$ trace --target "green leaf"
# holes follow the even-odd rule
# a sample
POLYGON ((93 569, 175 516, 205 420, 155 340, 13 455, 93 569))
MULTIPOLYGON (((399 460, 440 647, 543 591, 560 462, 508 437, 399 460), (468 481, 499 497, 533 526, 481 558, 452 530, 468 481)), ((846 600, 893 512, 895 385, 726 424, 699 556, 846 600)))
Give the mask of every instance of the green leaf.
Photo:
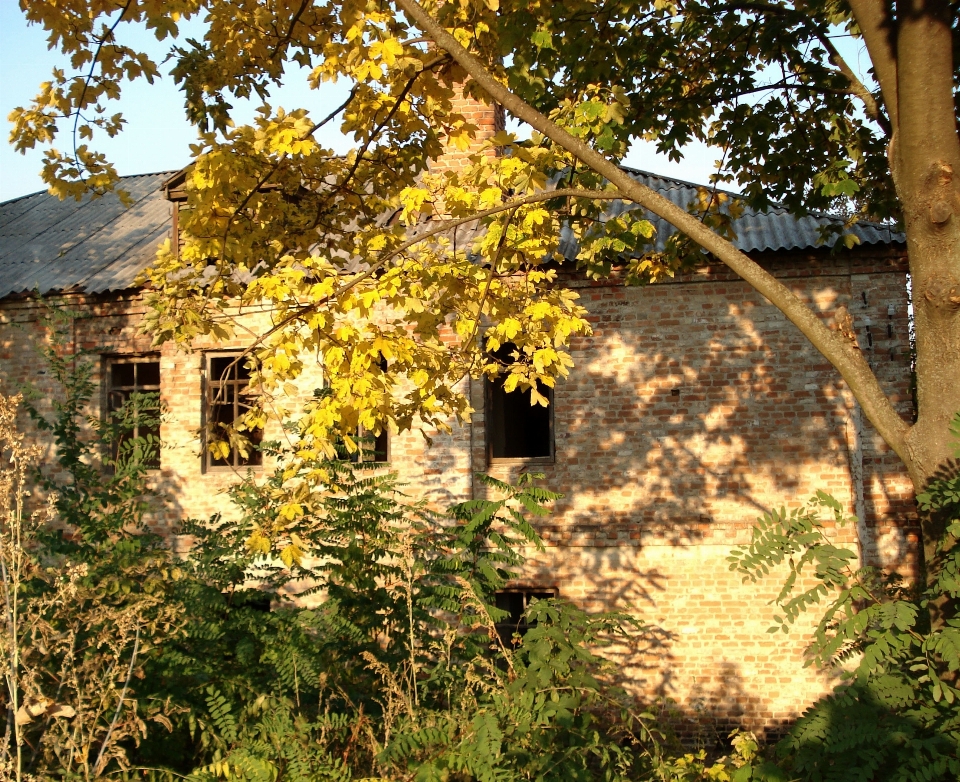
POLYGON ((531 42, 539 49, 553 49, 552 33, 548 30, 536 30, 531 37, 531 42))

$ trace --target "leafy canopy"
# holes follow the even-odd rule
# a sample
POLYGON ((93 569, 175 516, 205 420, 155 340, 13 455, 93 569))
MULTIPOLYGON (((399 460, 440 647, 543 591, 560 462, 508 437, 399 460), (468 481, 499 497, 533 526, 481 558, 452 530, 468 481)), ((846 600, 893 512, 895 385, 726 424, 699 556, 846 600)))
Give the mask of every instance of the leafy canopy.
MULTIPOLYGON (((149 327, 160 340, 231 336, 240 313, 256 313, 258 340, 248 356, 266 392, 279 392, 302 371, 306 356, 321 360, 331 384, 302 422, 304 458, 330 453, 335 434, 438 424, 471 414, 461 381, 503 369, 482 349, 514 344, 516 388, 551 386, 568 373, 570 339, 591 331, 573 292, 557 284, 560 230, 567 225, 579 242, 578 266, 589 275, 607 274, 618 263, 632 282, 655 282, 700 256, 685 236, 659 237, 637 208, 609 220, 602 213, 609 200, 629 195, 584 156, 541 127, 525 142, 503 131, 481 144, 455 100, 461 89, 486 102, 490 98, 467 73, 417 14, 427 14, 500 85, 586 148, 616 162, 636 138, 654 139, 673 158, 694 138, 714 145, 726 168, 716 181, 736 180, 751 207, 767 207, 774 198, 794 209, 842 209, 851 216, 886 219, 900 216, 885 156, 890 122, 877 98, 853 74, 831 40, 839 32, 859 34, 848 8, 834 0, 792 3, 577 0, 561 4, 488 0, 416 3, 222 0, 49 0, 21 4, 29 20, 43 25, 79 75, 57 71, 31 106, 13 112, 13 142, 21 149, 48 144, 44 177, 61 197, 110 188, 119 180, 113 168, 86 143, 96 132, 117 133, 124 121, 107 108, 126 80, 155 78, 159 65, 123 43, 127 26, 143 25, 171 45, 172 74, 184 91, 187 115, 201 130, 185 185, 190 201, 181 216, 183 247, 165 246, 144 281, 152 291, 149 327), (285 109, 267 102, 288 64, 311 68, 310 85, 345 79, 354 87, 344 105, 285 109), (314 131, 333 121, 357 143, 342 157, 316 142, 314 131), (230 101, 251 96, 264 102, 253 125, 233 126, 230 101), (178 25, 195 16, 205 21, 203 38, 181 40, 178 25), (447 149, 470 154, 459 169, 430 167, 447 149), (73 151, 57 152, 52 143, 73 122, 73 151)), ((691 209, 700 224, 729 237, 732 205, 706 190, 691 209)), ((864 363, 822 329, 832 360, 864 363)))

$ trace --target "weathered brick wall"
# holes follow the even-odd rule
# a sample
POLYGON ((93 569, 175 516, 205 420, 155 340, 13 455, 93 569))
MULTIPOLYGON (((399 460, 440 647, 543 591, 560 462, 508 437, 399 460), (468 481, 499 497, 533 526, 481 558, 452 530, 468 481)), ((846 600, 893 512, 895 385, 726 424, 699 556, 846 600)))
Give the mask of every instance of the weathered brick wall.
MULTIPOLYGON (((221 342, 197 340, 189 353, 169 344, 153 348, 151 336, 139 333, 145 309, 140 295, 93 296, 70 294, 38 302, 31 298, 10 298, 0 301, 0 392, 9 393, 29 388, 43 414, 53 417, 53 399, 63 396, 39 350, 55 340, 61 353, 90 364, 96 389, 103 389, 106 359, 110 357, 159 354, 161 374, 161 401, 164 411, 161 428, 161 470, 150 473, 150 486, 156 497, 149 518, 150 526, 159 533, 169 534, 183 518, 208 518, 216 513, 235 512, 225 491, 239 479, 240 473, 224 468, 204 471, 200 431, 203 419, 204 381, 204 354, 210 350, 225 351, 245 349, 249 344, 238 339, 221 342), (47 321, 55 310, 60 312, 55 324, 47 321)), ((427 430, 434 444, 429 449, 420 429, 390 437, 391 466, 414 494, 427 494, 440 508, 465 499, 471 492, 470 428, 455 427, 450 433, 427 430)), ((309 365, 297 385, 303 390, 303 400, 283 399, 283 405, 292 412, 323 382, 321 367, 309 365)), ((103 415, 104 396, 99 390, 92 396, 87 413, 95 418, 103 415)), ((284 434, 279 420, 271 420, 263 436, 267 440, 283 440, 284 434)), ((56 474, 52 441, 47 442, 48 473, 56 474)), ((36 431, 24 413, 20 424, 25 431, 36 431)), ((269 461, 253 471, 258 475, 271 468, 269 461)), ((255 318, 249 318, 245 326, 256 328, 255 318)))
MULTIPOLYGON (((476 469, 507 479, 526 467, 545 473, 545 486, 565 494, 541 528, 548 550, 532 556, 523 584, 549 587, 587 607, 624 610, 638 614, 651 628, 631 646, 618 649, 623 679, 642 693, 675 699, 685 732, 724 731, 732 722, 759 729, 787 720, 829 686, 829 678, 802 667, 802 650, 813 616, 788 636, 767 634, 778 579, 747 586, 726 569, 730 546, 748 540, 750 525, 764 509, 798 504, 818 489, 829 490, 851 510, 859 498, 851 467, 859 462, 872 555, 909 574, 916 541, 909 481, 893 456, 866 423, 857 438, 853 401, 833 369, 775 308, 722 268, 706 267, 668 283, 644 289, 570 279, 589 311, 595 334, 574 344, 575 371, 555 392, 556 459, 551 464, 487 464, 482 382, 473 382, 470 389, 477 412, 472 425, 437 434, 430 449, 417 431, 391 438, 392 463, 413 496, 426 495, 441 506, 482 491, 471 475, 476 469)), ((840 256, 781 254, 759 259, 828 319, 841 303, 852 313, 864 353, 902 413, 910 415, 908 320, 903 256, 863 248, 840 256)), ((200 454, 202 349, 245 346, 197 344, 197 352, 183 353, 168 345, 161 348, 161 397, 167 410, 162 429, 162 469, 150 477, 160 501, 150 520, 158 531, 171 531, 178 519, 231 511, 223 490, 237 478, 232 472, 202 472, 200 454)), ((64 296, 66 306, 80 314, 66 319, 59 329, 68 351, 91 351, 98 374, 101 355, 151 352, 150 339, 136 333, 144 308, 138 295, 90 297, 64 296)), ((31 382, 47 407, 56 390, 31 344, 46 338, 36 322, 43 310, 30 300, 10 298, 0 302, 0 391, 31 382)), ((319 368, 313 367, 301 384, 306 392, 319 384, 319 368)), ((101 399, 95 396, 89 412, 99 416, 101 399)), ((853 543, 855 531, 845 530, 837 537, 853 543)), ((281 434, 275 423, 266 438, 281 434)))
POLYGON ((446 148, 443 155, 431 163, 430 169, 432 173, 440 173, 458 170, 469 163, 468 158, 477 153, 486 141, 505 127, 505 116, 501 107, 495 104, 483 104, 461 94, 452 101, 454 111, 462 115, 467 123, 476 127, 474 139, 466 150, 461 150, 453 146, 446 148))
MULTIPOLYGON (((896 457, 865 422, 860 439, 854 433, 855 406, 839 375, 782 314, 724 268, 704 268, 671 282, 647 288, 628 288, 612 283, 575 282, 595 333, 574 345, 575 370, 554 392, 556 458, 552 464, 487 463, 482 414, 474 417, 474 467, 504 479, 530 468, 545 473, 544 485, 565 494, 541 529, 548 553, 532 561, 525 585, 556 587, 561 594, 589 606, 634 612, 655 627, 656 649, 623 653, 623 674, 650 694, 673 697, 701 731, 714 718, 722 728, 734 720, 755 728, 779 724, 824 691, 829 679, 801 666, 804 638, 814 624, 815 611, 788 636, 766 634, 774 612, 768 603, 781 583, 775 575, 759 586, 743 585, 725 561, 733 545, 749 541, 751 524, 765 509, 799 505, 819 488, 834 494, 852 513, 858 496, 850 468, 859 458, 871 558, 912 575, 917 537, 911 484, 896 457)), ((840 256, 781 254, 759 260, 831 322, 835 309, 844 304, 852 313, 865 355, 901 414, 911 415, 907 296, 903 256, 866 249, 840 256)), ((856 530, 839 530, 837 539, 855 544, 856 530)), ((482 385, 474 387, 474 406, 482 411, 482 385)))

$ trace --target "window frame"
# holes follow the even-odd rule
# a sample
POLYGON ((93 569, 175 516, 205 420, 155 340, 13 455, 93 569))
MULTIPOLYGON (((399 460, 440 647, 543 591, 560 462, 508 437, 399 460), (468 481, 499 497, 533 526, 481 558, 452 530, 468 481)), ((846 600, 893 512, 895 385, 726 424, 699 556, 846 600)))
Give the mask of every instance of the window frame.
MULTIPOLYGON (((495 606, 497 597, 504 595, 521 595, 522 604, 521 617, 529 607, 532 598, 541 599, 555 599, 559 597, 559 591, 557 587, 539 586, 510 586, 496 591, 494 595, 495 606)), ((518 635, 522 638, 529 630, 536 626, 536 623, 530 624, 521 619, 515 624, 509 621, 495 622, 494 626, 504 646, 512 646, 513 635, 518 635), (504 632, 510 630, 510 635, 505 637, 504 632)))
MULTIPOLYGON (((355 452, 345 454, 343 460, 354 464, 389 465, 391 458, 391 451, 392 439, 385 422, 379 436, 375 434, 362 425, 358 425, 351 436, 356 442, 358 448, 355 452), (374 442, 373 454, 384 453, 384 459, 370 458, 364 458, 363 442, 364 438, 372 438, 374 442), (382 437, 384 446, 382 450, 375 446, 382 437)), ((381 353, 378 363, 381 372, 386 372, 388 368, 388 361, 381 353)), ((323 379, 323 387, 327 389, 329 381, 325 373, 323 379)), ((343 442, 338 438, 337 448, 345 448, 343 442)), ((369 456, 369 452, 365 455, 369 456)))
MULTIPOLYGON (((218 350, 204 351, 202 369, 201 423, 202 441, 202 470, 203 474, 234 473, 244 469, 258 471, 263 469, 263 454, 257 449, 252 450, 250 459, 244 462, 238 450, 231 448, 230 464, 216 464, 214 458, 208 447, 209 426, 213 421, 211 414, 214 403, 213 390, 232 385, 237 389, 232 401, 235 417, 231 420, 236 421, 242 390, 249 384, 241 379, 213 380, 212 360, 219 358, 232 358, 235 369, 240 367, 244 350, 218 350)), ((251 438, 252 445, 259 445, 263 438, 263 429, 259 429, 260 435, 259 441, 251 438)), ((224 406, 225 401, 216 403, 224 406)))
MULTIPOLYGON (((128 399, 130 393, 157 394, 157 414, 159 418, 161 408, 160 399, 162 380, 160 369, 161 361, 161 354, 157 352, 124 354, 118 353, 105 354, 101 356, 102 379, 101 384, 101 408, 103 420, 107 420, 109 415, 120 408, 113 406, 112 400, 113 394, 126 394, 128 399), (120 365, 134 365, 134 384, 113 384, 113 368, 120 365), (138 384, 136 367, 142 364, 157 364, 157 383, 138 384)), ((162 469, 162 455, 160 445, 161 428, 162 424, 158 421, 156 434, 158 439, 158 444, 155 464, 146 465, 146 470, 152 472, 162 469)), ((119 442, 110 446, 113 458, 116 459, 119 442)), ((140 436, 138 424, 130 435, 135 438, 140 436)))
MULTIPOLYGON (((555 389, 539 384, 538 391, 548 399, 547 413, 548 419, 548 455, 536 456, 507 457, 494 455, 494 396, 497 384, 505 382, 507 372, 502 372, 495 380, 484 378, 484 421, 487 461, 489 465, 529 464, 533 465, 540 464, 545 465, 554 464, 556 460, 555 412, 555 389)), ((530 402, 530 389, 524 390, 516 389, 509 394, 515 394, 530 402)))
POLYGON ((355 439, 357 439, 358 449, 351 457, 350 462, 377 465, 389 465, 391 455, 390 450, 391 440, 387 426, 383 427, 379 436, 368 430, 362 424, 357 428, 355 439), (368 450, 364 454, 363 441, 363 440, 370 437, 373 441, 373 455, 368 450), (384 446, 382 451, 376 447, 382 438, 384 446), (374 456, 382 452, 385 458, 379 459, 374 456))

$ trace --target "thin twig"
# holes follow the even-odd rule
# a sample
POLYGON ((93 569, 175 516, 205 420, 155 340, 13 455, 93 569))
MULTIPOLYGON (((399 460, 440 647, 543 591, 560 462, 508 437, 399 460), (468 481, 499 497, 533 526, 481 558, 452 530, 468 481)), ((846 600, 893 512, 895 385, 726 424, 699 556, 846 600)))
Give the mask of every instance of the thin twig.
POLYGON ((133 0, 128 0, 127 4, 123 7, 117 19, 105 34, 100 38, 92 59, 90 69, 84 81, 84 86, 76 105, 75 117, 72 132, 72 139, 74 160, 81 177, 81 181, 85 181, 83 174, 84 167, 80 164, 77 153, 77 138, 78 126, 86 93, 92 80, 101 50, 106 42, 113 39, 113 34, 132 4, 133 0))
POLYGON ((103 756, 109 744, 109 740, 118 721, 133 672, 139 649, 139 640, 141 627, 139 621, 136 626, 134 645, 127 673, 114 716, 112 721, 101 745, 96 762, 94 767, 95 773, 100 774, 102 770, 103 756))
POLYGON ((840 71, 849 82, 851 90, 862 102, 867 115, 879 125, 887 137, 892 136, 893 129, 889 120, 881 109, 873 95, 855 74, 828 36, 818 33, 817 37, 827 50, 831 61, 840 71))
MULTIPOLYGON (((261 177, 239 205, 235 208, 227 221, 221 240, 221 259, 226 260, 227 242, 233 225, 240 213, 247 205, 253 197, 276 172, 287 158, 287 153, 282 153, 273 166, 261 177)), ((343 103, 332 111, 321 121, 312 125, 310 129, 301 137, 301 141, 305 140, 318 130, 329 122, 346 109, 357 93, 357 86, 355 86, 343 103)), ((222 275, 218 270, 217 281, 222 275)))

